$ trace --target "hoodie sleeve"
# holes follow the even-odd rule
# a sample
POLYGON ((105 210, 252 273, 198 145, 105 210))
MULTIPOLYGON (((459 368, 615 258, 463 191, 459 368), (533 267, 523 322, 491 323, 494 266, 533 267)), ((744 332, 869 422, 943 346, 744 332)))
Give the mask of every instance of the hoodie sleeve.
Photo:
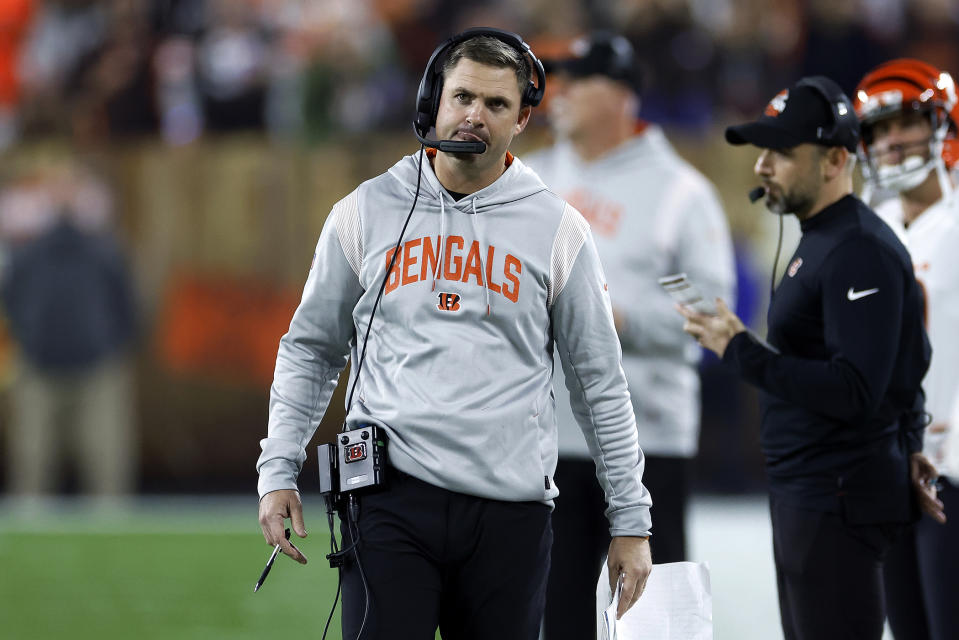
MULTIPOLYGON (((713 188, 704 178, 690 169, 679 174, 668 191, 669 195, 657 215, 656 239, 672 256, 671 273, 685 272, 690 282, 698 288, 704 299, 710 303, 718 297, 723 299, 731 309, 735 307, 735 267, 731 239, 726 217, 713 188)), ((625 326, 619 328, 624 351, 642 355, 681 351, 689 345, 689 338, 682 330, 682 320, 675 311, 673 300, 656 284, 656 277, 667 275, 649 273, 651 299, 641 296, 624 296, 618 305, 625 301, 628 305, 620 309, 625 317, 625 326)))
POLYGON ((269 408, 268 437, 260 441, 262 452, 256 464, 259 475, 258 490, 260 497, 272 491, 297 488, 297 478, 306 456, 306 448, 328 406, 339 376, 347 361, 354 334, 352 312, 363 291, 359 278, 363 250, 356 191, 333 207, 321 233, 301 301, 293 316, 289 330, 280 340, 269 408))
POLYGON ((625 376, 621 364, 621 352, 613 321, 605 277, 587 223, 575 209, 567 205, 553 246, 550 273, 550 298, 553 335, 570 391, 572 410, 584 434, 595 465, 598 479, 606 494, 611 535, 649 536, 651 497, 641 481, 644 467, 644 456, 639 446, 635 419, 625 376))

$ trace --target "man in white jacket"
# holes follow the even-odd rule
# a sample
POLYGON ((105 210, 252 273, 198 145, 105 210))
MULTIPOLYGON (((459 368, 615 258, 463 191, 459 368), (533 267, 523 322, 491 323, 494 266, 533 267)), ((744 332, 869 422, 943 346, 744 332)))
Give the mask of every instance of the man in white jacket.
MULTIPOLYGON (((713 186, 673 150, 660 128, 638 119, 640 83, 632 46, 623 36, 600 31, 572 43, 570 58, 546 62, 558 82, 549 105, 550 122, 558 137, 557 144, 526 159, 550 188, 575 206, 589 222, 610 286, 610 297, 646 461, 644 481, 655 501, 656 531, 650 542, 656 563, 685 561, 685 516, 691 459, 697 454, 700 418, 699 346, 683 332, 672 301, 657 283, 659 277, 684 271, 707 300, 734 298, 735 275, 732 245, 726 219, 713 186)), ((556 478, 563 495, 553 515, 554 541, 545 620, 546 638, 592 637, 594 627, 590 593, 595 587, 601 558, 609 539, 596 517, 605 507, 604 495, 596 489, 590 456, 570 407, 561 376, 554 380, 559 436, 559 459, 556 478)))
POLYGON ((453 37, 434 51, 420 87, 415 128, 422 141, 435 124, 438 148, 403 158, 386 173, 364 183, 334 207, 322 231, 300 305, 280 344, 270 406, 269 433, 258 461, 261 524, 266 541, 302 563, 306 557, 282 536, 286 517, 299 537, 306 535, 296 479, 306 455, 305 448, 322 416, 348 356, 354 361, 355 400, 347 405, 347 429, 375 424, 387 435, 389 467, 386 489, 360 495, 358 509, 340 511, 345 542, 358 542, 343 568, 343 637, 432 639, 438 625, 444 638, 537 638, 543 609, 551 539, 550 510, 558 491, 553 476, 556 460, 556 431, 551 388, 554 352, 560 354, 577 414, 608 498, 610 576, 624 576, 620 615, 639 597, 649 573, 650 496, 641 483, 643 465, 605 279, 587 223, 577 211, 553 193, 507 149, 543 95, 544 75, 531 83, 530 63, 540 65, 518 35, 480 28, 453 37))
POLYGON ((897 59, 882 64, 865 75, 858 86, 854 105, 861 122, 863 137, 862 157, 868 189, 898 194, 876 206, 876 211, 900 236, 909 252, 925 297, 924 320, 933 351, 931 363, 922 383, 931 420, 924 433, 922 453, 911 457, 911 473, 925 514, 893 547, 883 567, 888 619, 897 640, 912 638, 938 640, 954 637, 959 626, 959 582, 959 554, 955 542, 959 533, 959 517, 954 513, 947 522, 947 509, 954 510, 959 506, 959 438, 954 407, 959 408, 959 385, 955 374, 959 356, 959 250, 959 202, 950 172, 959 160, 959 97, 952 75, 917 59, 897 59), (939 474, 943 475, 937 485, 923 480, 939 474))

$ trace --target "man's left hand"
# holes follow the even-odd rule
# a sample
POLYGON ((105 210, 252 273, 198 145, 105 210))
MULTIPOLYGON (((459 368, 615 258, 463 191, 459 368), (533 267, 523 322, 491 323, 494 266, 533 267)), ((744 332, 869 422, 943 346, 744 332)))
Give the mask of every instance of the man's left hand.
POLYGON ((620 574, 624 574, 623 587, 617 612, 617 619, 621 618, 626 612, 639 598, 643 592, 652 567, 651 554, 648 540, 644 538, 631 536, 619 536, 613 538, 610 545, 607 563, 608 567, 611 592, 615 592, 620 574))
POLYGON ((693 336, 701 345, 716 353, 721 359, 728 344, 735 335, 745 330, 745 326, 741 321, 727 306, 722 299, 716 298, 717 315, 707 315, 681 305, 675 307, 686 320, 683 328, 685 332, 693 336))

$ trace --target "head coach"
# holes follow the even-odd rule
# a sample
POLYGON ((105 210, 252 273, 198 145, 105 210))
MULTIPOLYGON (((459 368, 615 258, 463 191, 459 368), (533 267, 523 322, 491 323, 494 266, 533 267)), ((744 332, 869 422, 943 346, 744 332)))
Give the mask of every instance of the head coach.
POLYGON ((419 87, 413 131, 424 147, 360 186, 334 206, 321 233, 300 304, 279 347, 270 404, 269 428, 259 460, 260 521, 266 541, 303 563, 305 557, 282 536, 286 517, 300 537, 306 534, 296 482, 310 441, 348 357, 353 360, 345 430, 374 425, 386 435, 388 467, 384 486, 353 499, 339 512, 347 553, 343 567, 343 638, 432 640, 438 626, 444 638, 537 638, 543 613, 551 541, 550 510, 559 491, 553 478, 557 455, 552 378, 554 352, 558 352, 608 503, 610 576, 625 575, 620 615, 639 597, 650 571, 650 496, 641 483, 643 461, 602 265, 585 219, 507 150, 543 96, 546 77, 541 64, 518 35, 494 29, 473 29, 448 39, 433 53, 419 87))
POLYGON ((726 140, 733 144, 751 144, 761 151, 755 166, 770 212, 796 215, 803 231, 800 242, 771 300, 768 312, 768 344, 753 336, 720 300, 714 317, 682 309, 688 332, 721 357, 725 366, 761 390, 761 444, 766 460, 781 618, 786 639, 881 638, 883 625, 882 562, 894 538, 918 514, 910 476, 910 455, 921 449, 922 395, 920 384, 931 357, 922 317, 922 295, 907 252, 893 231, 853 193, 853 167, 861 130, 852 104, 833 81, 821 76, 806 77, 774 97, 758 120, 726 129, 726 140))

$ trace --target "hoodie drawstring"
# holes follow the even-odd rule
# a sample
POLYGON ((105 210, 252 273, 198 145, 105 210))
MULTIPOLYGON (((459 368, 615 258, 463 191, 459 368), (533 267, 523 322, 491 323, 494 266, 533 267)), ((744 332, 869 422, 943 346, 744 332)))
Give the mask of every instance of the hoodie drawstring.
POLYGON ((441 190, 439 194, 440 206, 441 209, 440 214, 441 220, 440 233, 438 245, 438 249, 439 255, 435 265, 433 274, 432 291, 435 292, 437 275, 442 273, 443 259, 445 254, 444 247, 446 240, 445 227, 446 229, 446 218, 445 197, 441 190))
POLYGON ((487 308, 487 316, 491 316, 491 307, 490 292, 488 284, 487 269, 487 265, 482 254, 482 248, 486 246, 482 233, 482 225, 478 228, 476 222, 478 215, 476 205, 478 198, 471 198, 472 204, 473 215, 470 216, 472 229, 479 246, 481 249, 479 259, 480 259, 481 275, 485 292, 487 308))

